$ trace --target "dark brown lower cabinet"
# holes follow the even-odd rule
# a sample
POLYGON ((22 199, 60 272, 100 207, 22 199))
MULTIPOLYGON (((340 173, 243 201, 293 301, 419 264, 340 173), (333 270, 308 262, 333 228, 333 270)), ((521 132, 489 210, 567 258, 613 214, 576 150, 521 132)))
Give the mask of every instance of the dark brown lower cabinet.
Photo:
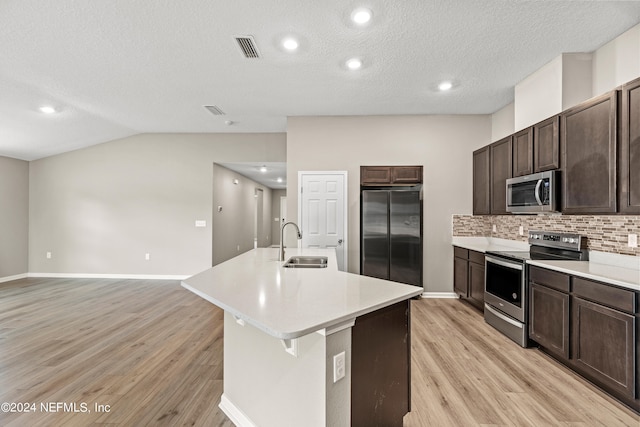
POLYGON ((458 247, 454 247, 454 281, 453 285, 455 293, 480 310, 484 310, 485 267, 484 262, 484 253, 458 247))
POLYGON ((531 283, 530 288, 529 313, 530 311, 529 333, 529 337, 551 352, 564 359, 569 360, 569 347, 570 343, 569 336, 570 331, 569 324, 570 319, 569 314, 569 295, 565 293, 535 283, 531 283))
MULTIPOLYGON (((483 310, 484 302, 485 273, 485 265, 483 264, 474 262, 470 260, 468 265, 469 271, 469 302, 476 306, 479 309, 483 310)), ((481 256, 484 260, 484 255, 481 256)))
POLYGON ((569 275, 530 265, 529 276, 529 334, 531 339, 539 344, 542 349, 636 411, 640 412, 640 345, 638 345, 640 293, 584 278, 569 275))
POLYGON ((454 256, 454 292, 460 296, 460 297, 465 298, 468 296, 468 267, 469 263, 467 259, 459 258, 461 257, 454 256))
POLYGON ((411 346, 410 331, 410 301, 403 301, 357 318, 352 330, 351 399, 351 427, 383 426, 403 426, 403 416, 410 411, 410 350, 411 346))
POLYGON ((573 297, 573 345, 574 349, 573 362, 577 370, 595 381, 604 385, 609 389, 629 398, 634 399, 636 395, 635 357, 635 316, 624 313, 596 303, 573 297))

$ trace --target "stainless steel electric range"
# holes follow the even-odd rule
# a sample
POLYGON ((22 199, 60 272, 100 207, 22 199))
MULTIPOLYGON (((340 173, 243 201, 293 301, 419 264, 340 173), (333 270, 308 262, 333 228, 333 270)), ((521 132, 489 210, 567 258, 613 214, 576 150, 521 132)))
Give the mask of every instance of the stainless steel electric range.
POLYGON ((523 347, 528 347, 528 267, 527 260, 588 260, 588 253, 584 247, 584 238, 577 234, 568 234, 540 231, 530 231, 528 240, 530 247, 529 251, 487 251, 485 255, 485 300, 484 315, 485 321, 523 347))

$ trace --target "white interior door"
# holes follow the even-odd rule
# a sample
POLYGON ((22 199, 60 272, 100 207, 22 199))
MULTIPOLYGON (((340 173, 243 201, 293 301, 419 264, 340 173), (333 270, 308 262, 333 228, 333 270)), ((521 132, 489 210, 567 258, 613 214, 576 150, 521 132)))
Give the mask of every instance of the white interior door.
POLYGON ((336 248, 336 253, 340 270, 347 271, 346 230, 346 194, 347 172, 299 172, 299 223, 302 233, 302 247, 317 248, 336 248))

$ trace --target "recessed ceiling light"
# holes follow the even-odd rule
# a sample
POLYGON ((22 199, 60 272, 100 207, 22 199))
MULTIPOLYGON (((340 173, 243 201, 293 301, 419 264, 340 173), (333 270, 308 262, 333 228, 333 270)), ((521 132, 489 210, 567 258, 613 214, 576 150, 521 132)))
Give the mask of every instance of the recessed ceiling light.
POLYGON ((299 46, 299 45, 298 41, 293 38, 287 38, 283 40, 282 45, 286 50, 291 51, 296 51, 299 46))
POLYGON ((266 166, 263 165, 260 169, 260 172, 264 172, 263 173, 267 172, 267 170, 266 166))
POLYGON ((367 23, 371 20, 372 16, 372 11, 366 8, 358 8, 353 11, 351 15, 351 18, 353 22, 359 25, 363 25, 367 23))
POLYGON ((346 65, 349 70, 359 70, 362 66, 362 60, 358 58, 352 58, 346 61, 346 65))
POLYGON ((282 183, 283 181, 284 180, 280 177, 278 177, 277 180, 278 183, 282 183))
POLYGON ((41 112, 45 114, 51 114, 56 113, 56 109, 54 107, 50 106, 42 106, 39 108, 40 112, 41 112))
POLYGON ((446 91, 450 90, 453 86, 452 82, 448 81, 443 81, 445 82, 441 82, 438 86, 438 89, 441 91, 446 91))

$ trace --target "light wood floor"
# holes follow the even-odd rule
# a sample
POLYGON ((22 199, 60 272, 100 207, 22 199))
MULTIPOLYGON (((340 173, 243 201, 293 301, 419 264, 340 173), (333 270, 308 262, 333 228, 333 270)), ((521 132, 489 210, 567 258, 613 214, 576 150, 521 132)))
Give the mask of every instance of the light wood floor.
MULTIPOLYGON (((26 279, 0 285, 0 402, 37 403, 36 413, 0 413, 0 426, 133 426, 156 425, 233 426, 217 406, 222 390, 222 311, 180 287, 177 281, 26 279), (55 406, 55 402, 76 403, 79 412, 84 402, 91 412, 42 413, 41 402, 55 406), (110 412, 95 413, 95 404, 110 405, 110 412)), ((569 426, 639 426, 640 420, 637 415, 537 350, 522 349, 485 324, 480 313, 459 300, 412 300, 412 411, 405 419, 405 426, 469 426, 492 425, 530 426, 554 425, 569 426)))

